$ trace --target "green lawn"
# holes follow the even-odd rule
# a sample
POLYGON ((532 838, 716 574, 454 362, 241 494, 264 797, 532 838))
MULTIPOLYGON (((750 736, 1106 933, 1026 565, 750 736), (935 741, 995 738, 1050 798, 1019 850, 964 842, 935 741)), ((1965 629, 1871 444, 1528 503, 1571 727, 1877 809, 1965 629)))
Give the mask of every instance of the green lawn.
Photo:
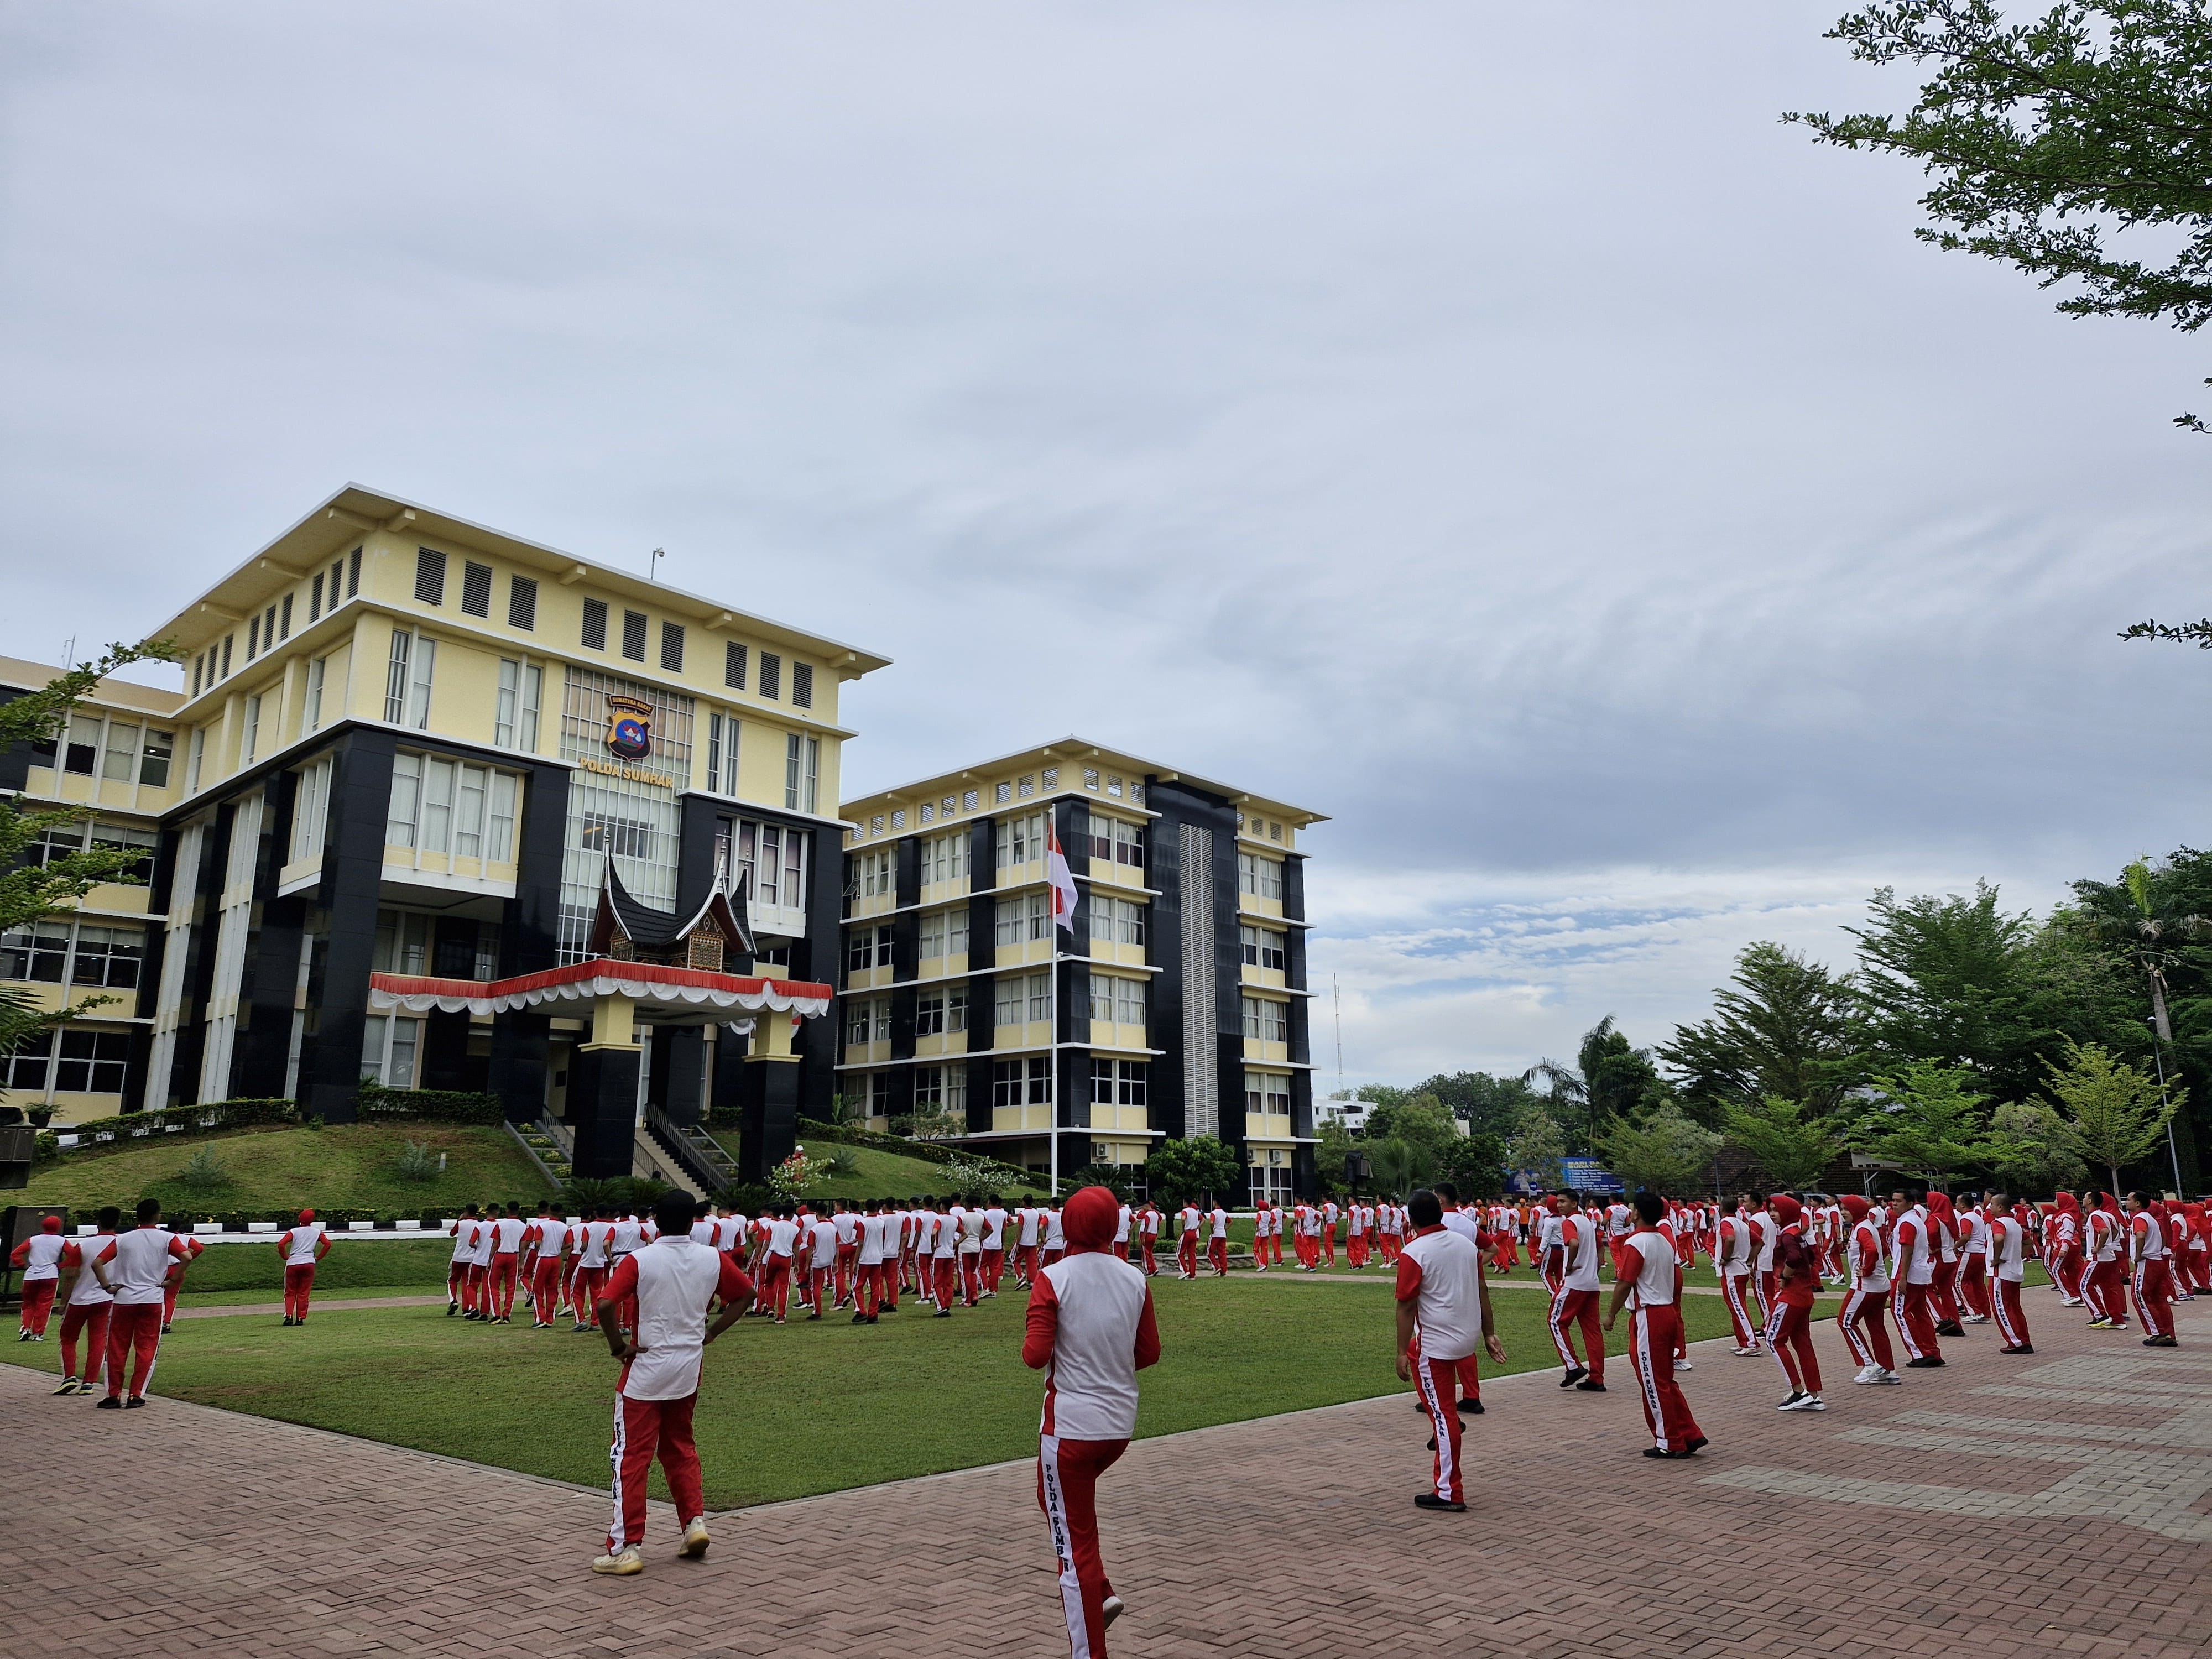
MULTIPOLYGON (((853 1327, 842 1314, 819 1324, 744 1322, 709 1351, 697 1422, 709 1504, 719 1509, 802 1496, 1027 1455, 1033 1452, 1041 1383, 1018 1360, 1023 1297, 1009 1294, 939 1321, 908 1304, 876 1327, 853 1327)), ((183 1322, 165 1342, 156 1392, 593 1486, 604 1484, 613 1366, 597 1336, 467 1325, 435 1309, 351 1310, 333 1297, 301 1331, 251 1316, 183 1322)), ((1391 1297, 1382 1289, 1238 1275, 1233 1282, 1153 1280, 1165 1356, 1146 1376, 1139 1432, 1145 1437, 1394 1392, 1391 1297)), ((1505 1291, 1494 1304, 1513 1372, 1554 1364, 1540 1297, 1505 1291)), ((1725 1310, 1717 1297, 1693 1297, 1685 1304, 1692 1339, 1726 1334, 1725 1310)), ((54 1344, 9 1351, 7 1358, 54 1369, 54 1344)), ((1617 1407, 1625 1434, 1638 1432, 1632 1399, 1617 1407)), ((416 1247, 362 1246, 359 1256, 416 1247)))
MULTIPOLYGON (((453 1244, 444 1235, 396 1243, 350 1243, 341 1231, 317 1271, 317 1289, 361 1289, 381 1295, 443 1287, 453 1244)), ((283 1267, 272 1238, 270 1243, 211 1245, 187 1270, 182 1293, 187 1302, 216 1292, 263 1292, 281 1296, 283 1267)))
POLYGON ((175 1135, 77 1152, 38 1167, 17 1202, 33 1205, 126 1205, 152 1195, 173 1209, 200 1213, 307 1205, 417 1212, 476 1201, 536 1199, 547 1192, 543 1177, 503 1128, 419 1122, 337 1125, 319 1130, 273 1126, 215 1134, 175 1135), (428 1182, 404 1182, 393 1164, 410 1139, 448 1158, 447 1170, 428 1182), (201 1150, 211 1151, 228 1177, 221 1185, 202 1190, 189 1189, 173 1177, 201 1150))

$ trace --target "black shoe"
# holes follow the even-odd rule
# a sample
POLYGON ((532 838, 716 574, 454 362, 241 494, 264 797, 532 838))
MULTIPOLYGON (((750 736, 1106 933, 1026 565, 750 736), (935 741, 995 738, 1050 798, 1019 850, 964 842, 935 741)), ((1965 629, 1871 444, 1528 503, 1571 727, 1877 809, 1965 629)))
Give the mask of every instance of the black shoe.
POLYGON ((868 1322, 868 1316, 864 1313, 856 1311, 852 1317, 850 1323, 860 1324, 868 1322))
POLYGON ((1570 1388, 1587 1376, 1587 1368, 1581 1365, 1575 1365, 1565 1371, 1559 1385, 1562 1389, 1570 1388))
POLYGON ((147 1403, 143 1395, 131 1395, 125 1401, 125 1407, 128 1409, 143 1408, 147 1403))
POLYGON ((2031 1345, 2004 1346, 2000 1350, 2001 1353, 2009 1355, 2031 1355, 2035 1352, 2031 1345))
POLYGON ((283 1317, 282 1323, 283 1328, 289 1328, 293 1326, 294 1322, 293 1317, 288 1315, 283 1317))
POLYGON ((1707 1437, 1700 1436, 1688 1441, 1683 1451, 1683 1455, 1692 1455, 1711 1443, 1707 1437))
POLYGON ((1656 1447, 1644 1449, 1642 1455, 1646 1458, 1656 1459, 1665 1459, 1677 1456, 1680 1454, 1666 1451, 1656 1447))
POLYGON ((1577 1391, 1602 1393, 1607 1391, 1606 1385, 1599 1381, 1586 1379, 1577 1382, 1575 1386, 1577 1391))
POLYGON ((1414 1500, 1416 1506, 1423 1509, 1455 1513, 1464 1513, 1468 1506, 1462 1502, 1455 1502, 1445 1499, 1431 1492, 1424 1492, 1417 1495, 1414 1500))
POLYGON ((872 1326, 878 1322, 878 1316, 875 1315, 871 1315, 866 1317, 866 1322, 872 1326))
POLYGON ((458 1304, 449 1301, 448 1308, 446 1311, 446 1317, 454 1317, 459 1311, 458 1304))
POLYGON ((122 1409, 122 1402, 119 1398, 113 1396, 104 1396, 95 1403, 98 1409, 122 1409))
POLYGON ((1486 1407, 1479 1397, 1468 1396, 1457 1401, 1457 1410, 1464 1414, 1472 1415, 1484 1414, 1486 1407))
POLYGON ((951 1317, 953 1314, 950 1309, 939 1310, 933 1317, 942 1318, 951 1317))
POLYGON ((1432 1435, 1425 1443, 1425 1449, 1433 1452, 1437 1449, 1437 1441, 1432 1435))
POLYGON ((1966 1334, 1963 1328, 1955 1321, 1945 1320, 1938 1323, 1936 1328, 1936 1332, 1939 1336, 1963 1337, 1966 1334))
POLYGON ((1945 1363, 1941 1358, 1923 1355, 1920 1357, 1909 1359, 1905 1362, 1906 1368, 1914 1369, 1923 1369, 1937 1368, 1943 1366, 1945 1363))
POLYGON ((160 1328, 161 1334, 169 1334, 173 1333, 173 1325, 165 1322, 160 1328))
POLYGON ((1424 1401, 1418 1399, 1415 1403, 1417 1413, 1425 1418, 1429 1413, 1429 1408, 1424 1401))
POLYGON ((2178 1340, 2175 1336, 2168 1334, 2144 1339, 2142 1346, 2159 1347, 2178 1347, 2178 1340))

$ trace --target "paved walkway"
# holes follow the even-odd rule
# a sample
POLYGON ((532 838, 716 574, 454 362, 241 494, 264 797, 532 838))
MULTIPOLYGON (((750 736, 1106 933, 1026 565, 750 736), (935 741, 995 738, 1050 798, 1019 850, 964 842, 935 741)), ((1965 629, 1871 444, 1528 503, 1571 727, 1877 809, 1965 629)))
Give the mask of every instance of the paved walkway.
MULTIPOLYGON (((2197 1659, 2212 1633, 2212 1305, 2182 1310, 2182 1350, 2146 1352, 2133 1334, 2094 1334, 2042 1292, 2030 1297, 2039 1354, 2007 1360, 1988 1328, 1945 1344, 1953 1364, 1891 1389, 1856 1389, 1830 1325, 1819 1337, 1834 1407, 1824 1416, 1777 1415, 1777 1369, 1704 1343, 1685 1382, 1713 1447, 1693 1462, 1648 1462, 1633 1394, 1563 1395, 1546 1374, 1493 1381, 1469 1433, 1471 1513, 1431 1516, 1409 1505, 1426 1472, 1422 1426, 1401 1396, 1139 1443, 1106 1482, 1102 1509, 1109 1566, 1132 1610, 1115 1631, 1114 1652, 1162 1659, 1342 1659, 1352 1654, 1478 1652, 1506 1659, 1761 1659, 1798 1652, 1832 1659, 2069 1655, 2197 1659)), ((471 1659, 1039 1656, 1066 1653, 1030 1469, 1006 1465, 723 1516, 706 1564, 674 1562, 669 1516, 656 1507, 646 1576, 611 1582, 586 1573, 605 1498, 550 1482, 170 1401, 125 1415, 46 1396, 41 1375, 0 1364, 0 1484, 20 1510, 0 1595, 9 1659, 79 1659, 86 1653, 254 1656, 466 1655, 471 1659)), ((895 1432, 890 1425, 824 1424, 823 1433, 895 1432)))

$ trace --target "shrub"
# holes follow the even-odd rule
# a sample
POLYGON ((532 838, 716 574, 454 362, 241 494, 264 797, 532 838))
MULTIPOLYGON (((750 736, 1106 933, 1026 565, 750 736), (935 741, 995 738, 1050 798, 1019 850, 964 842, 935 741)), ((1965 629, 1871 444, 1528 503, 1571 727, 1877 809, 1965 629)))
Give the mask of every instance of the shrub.
POLYGON ((1033 1182, 1036 1179, 1024 1169, 994 1160, 977 1158, 972 1152, 926 1140, 915 1140, 894 1134, 886 1134, 831 1124, 802 1117, 797 1122, 797 1136, 805 1140, 838 1143, 879 1151, 940 1164, 959 1160, 983 1164, 997 1170, 1006 1171, 1010 1183, 1033 1182))
POLYGON ((212 1148, 203 1147, 193 1154, 174 1176, 175 1181, 188 1190, 200 1195, 210 1193, 228 1183, 229 1178, 226 1167, 216 1156, 212 1148))
POLYGON ((446 1161, 444 1155, 432 1153, 426 1144, 410 1140, 404 1143, 404 1149, 394 1161, 394 1172, 399 1179, 412 1182, 425 1182, 434 1180, 442 1172, 446 1161))
POLYGON ((94 1120, 75 1126, 81 1146, 109 1145, 158 1133, 198 1132, 297 1121, 296 1104, 289 1099, 240 1099, 129 1113, 104 1119, 94 1120))
POLYGON ((389 1089, 364 1081, 356 1097, 356 1114, 361 1121, 386 1121, 398 1120, 434 1121, 469 1125, 497 1125, 504 1121, 504 1107, 501 1097, 495 1094, 449 1091, 389 1089))
POLYGON ((43 1163, 59 1158, 61 1151, 58 1136, 54 1132, 43 1130, 34 1135, 34 1163, 43 1163))

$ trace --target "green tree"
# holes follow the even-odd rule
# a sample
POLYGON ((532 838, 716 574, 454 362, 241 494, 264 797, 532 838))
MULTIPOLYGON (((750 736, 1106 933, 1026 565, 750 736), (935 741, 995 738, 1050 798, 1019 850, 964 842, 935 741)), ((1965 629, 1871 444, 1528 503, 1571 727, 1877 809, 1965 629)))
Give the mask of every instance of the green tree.
POLYGON ((1463 1199, 1495 1198, 1503 1193, 1508 1158, 1506 1142, 1498 1133, 1485 1130, 1458 1138, 1438 1150, 1436 1176, 1452 1182, 1463 1199))
POLYGON ((1771 1093, 1752 1106, 1729 1105, 1724 1111, 1726 1141, 1747 1154, 1764 1174, 1771 1188, 1802 1192, 1816 1182, 1842 1150, 1843 1136, 1827 1120, 1808 1116, 1802 1103, 1771 1093))
POLYGON ((1364 1137, 1370 1141, 1395 1137, 1435 1152, 1460 1137, 1452 1115, 1434 1095, 1410 1094, 1397 1103, 1376 1105, 1370 1111, 1364 1137))
POLYGON ((1563 1162, 1568 1153, 1564 1132, 1548 1110, 1540 1104, 1527 1107, 1512 1135, 1504 1143, 1506 1162, 1511 1170, 1527 1172, 1540 1188, 1555 1191, 1564 1185, 1563 1162))
POLYGON ((2179 1101, 2161 1099, 2156 1081, 2118 1060, 2097 1044, 2069 1044, 2065 1066, 2051 1065, 2048 1089, 2059 1105, 2070 1148, 2085 1161, 2108 1174, 2114 1193, 2121 1190, 2120 1171, 2157 1149, 2179 1101))
POLYGON ((1411 1097, 1414 1091, 1384 1084, 1363 1085, 1354 1091, 1353 1098, 1358 1101, 1386 1107, 1400 1104, 1411 1097))
MULTIPOLYGON (((1929 72, 1911 109, 1905 115, 1790 113, 1821 142, 1917 160, 1935 181, 1920 202, 1931 223, 1914 231, 1923 241, 2008 264, 2045 288, 2062 285, 2061 313, 2160 319, 2191 332, 2212 317, 2212 33, 2202 0, 2070 0, 2026 21, 2010 21, 1992 0, 1889 0, 1847 14, 1829 33, 1859 61, 1880 67, 1910 63, 1929 72), (2118 253, 2118 242, 2154 251, 2150 263, 2118 253)), ((2203 430, 2192 415, 2176 423, 2203 430)))
POLYGON ((1316 1131, 1316 1175, 1319 1197, 1342 1197, 1347 1190, 1346 1176, 1348 1158, 1357 1149, 1350 1132, 1336 1120, 1324 1120, 1316 1131))
POLYGON ((1656 1050, 1677 1078, 1686 1113, 1710 1127, 1721 1127, 1730 1109, 1757 1109, 1759 1102, 1774 1096, 1804 1103, 1816 1116, 1832 1110, 1856 1073, 1855 997, 1851 980, 1775 943, 1760 941, 1742 951, 1729 983, 1715 993, 1713 1014, 1698 1024, 1677 1026, 1674 1039, 1656 1050))
POLYGON ((1913 1175, 1944 1182, 1963 1170, 1996 1164, 2002 1152, 1989 1134, 1988 1097, 1974 1090, 1975 1074, 1967 1068, 1921 1061, 1875 1079, 1875 1092, 1847 1133, 1848 1144, 1913 1175))
POLYGON ((1502 1077, 1466 1071, 1449 1074, 1437 1074, 1418 1085, 1414 1093, 1432 1095, 1475 1133, 1487 1132, 1502 1137, 1510 1133, 1523 1109, 1539 1097, 1522 1077, 1502 1077))
POLYGON ((1640 1189, 1677 1198, 1700 1188, 1722 1144, 1722 1137, 1690 1120, 1673 1102, 1664 1102, 1635 1116, 1616 1118, 1600 1133, 1595 1145, 1606 1166, 1632 1192, 1640 1189))
MULTIPOLYGON (((0 934, 14 933, 66 908, 102 884, 136 884, 131 868, 144 854, 137 848, 94 847, 88 850, 40 858, 48 830, 83 823, 91 811, 72 807, 30 811, 20 795, 0 801, 0 934)), ((149 641, 137 645, 111 644, 98 661, 80 665, 41 687, 0 705, 0 751, 58 739, 76 707, 112 672, 136 661, 174 659, 176 651, 164 642, 149 641)), ((80 997, 57 1011, 40 1012, 30 994, 16 988, 0 988, 0 1056, 82 1010, 117 1000, 108 996, 80 997)))
POLYGON ((1364 1147, 1374 1182, 1379 1189, 1401 1199, 1432 1179, 1437 1159, 1433 1146, 1397 1136, 1379 1140, 1370 1139, 1364 1147))
POLYGON ((1246 1183, 1244 1167, 1236 1151, 1215 1136, 1196 1136, 1185 1139, 1164 1140, 1152 1153, 1145 1165, 1149 1189, 1155 1196, 1176 1202, 1208 1194, 1241 1201, 1246 1183))
POLYGON ((1995 1166, 2013 1185, 2012 1191, 2039 1195, 2082 1185, 2088 1168, 2076 1151, 2066 1123, 2055 1109, 2041 1100, 1999 1104, 1991 1115, 1991 1134, 1998 1148, 1995 1166))

